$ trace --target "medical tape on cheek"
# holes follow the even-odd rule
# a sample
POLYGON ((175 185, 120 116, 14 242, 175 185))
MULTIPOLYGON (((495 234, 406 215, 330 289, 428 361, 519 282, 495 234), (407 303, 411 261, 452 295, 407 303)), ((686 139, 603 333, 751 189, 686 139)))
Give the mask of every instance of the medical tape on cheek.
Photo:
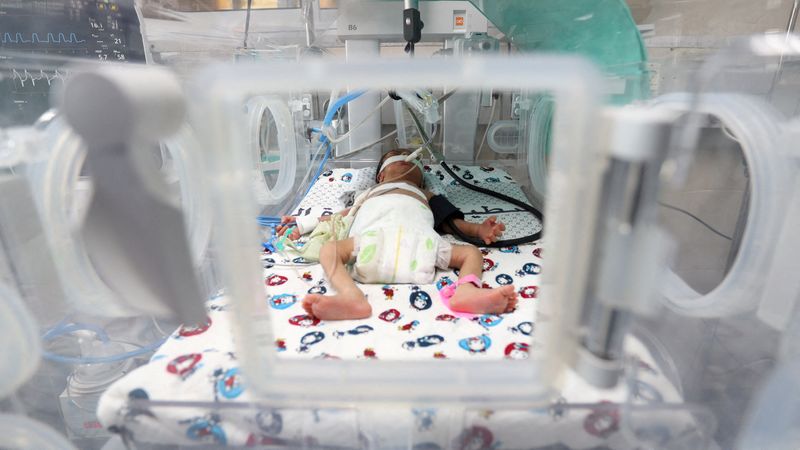
POLYGON ((413 164, 422 170, 422 166, 418 159, 415 159, 411 161, 406 161, 407 155, 398 155, 387 158, 379 168, 378 173, 382 172, 387 166, 393 163, 402 161, 405 162, 409 162, 413 164))
POLYGON ((382 172, 387 166, 391 164, 400 161, 404 161, 406 156, 402 155, 397 155, 388 158, 384 160, 378 171, 378 173, 382 172))

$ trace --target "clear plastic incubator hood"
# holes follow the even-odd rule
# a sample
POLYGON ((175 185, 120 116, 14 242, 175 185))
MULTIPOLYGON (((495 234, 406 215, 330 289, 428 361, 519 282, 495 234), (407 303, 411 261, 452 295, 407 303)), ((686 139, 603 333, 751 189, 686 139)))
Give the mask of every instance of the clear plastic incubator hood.
MULTIPOLYGON (((600 182, 599 149, 592 149, 595 122, 589 118, 598 115, 600 78, 591 66, 570 58, 536 59, 495 59, 445 63, 424 60, 347 63, 310 62, 300 65, 241 66, 208 71, 194 85, 203 88, 192 95, 196 118, 216 124, 205 128, 203 140, 209 167, 227 176, 208 179, 219 206, 217 221, 220 239, 220 261, 228 278, 227 291, 235 304, 237 346, 252 387, 266 394, 281 396, 294 395, 312 401, 444 401, 480 401, 487 396, 512 402, 523 397, 535 398, 545 394, 560 375, 566 361, 563 357, 571 353, 567 339, 560 338, 568 328, 563 321, 574 320, 578 313, 573 306, 581 294, 567 280, 588 268, 568 265, 567 261, 587 260, 577 255, 588 251, 590 216, 596 208, 592 185, 600 182), (293 94, 310 91, 343 92, 350 86, 366 92, 411 89, 443 85, 457 91, 514 90, 546 92, 552 94, 558 113, 554 118, 553 155, 552 167, 564 167, 563 177, 580 183, 564 182, 553 196, 570 200, 549 203, 545 216, 569 237, 550 232, 543 251, 550 252, 549 270, 543 273, 542 293, 561 289, 560 301, 552 302, 549 323, 529 316, 525 319, 536 323, 536 341, 529 344, 542 352, 526 361, 500 361, 492 365, 462 361, 388 362, 283 360, 275 350, 276 333, 272 316, 281 309, 265 300, 261 265, 251 246, 260 239, 254 218, 258 213, 249 184, 252 162, 241 157, 244 153, 216 150, 246 148, 247 128, 236 114, 249 99, 258 96, 274 96, 292 104, 293 94), (574 208, 567 206, 580 199, 589 202, 574 208), (417 382, 424 372, 425 384, 417 382), (475 390, 476 386, 486 386, 488 390, 475 390)), ((310 167, 302 184, 292 190, 301 197, 316 167, 310 167)), ((296 212, 286 209, 292 202, 275 205, 268 212, 273 215, 296 212)), ((327 146, 323 143, 312 146, 321 154, 327 146)), ((267 286, 268 299, 279 293, 267 286)))
MULTIPOLYGON (((243 1, 114 1, 0 5, 0 272, 0 433, 9 448, 135 448, 474 449, 793 448, 797 441, 797 263, 800 180, 798 173, 800 39, 788 32, 745 38, 692 31, 712 0, 680 6, 668 1, 243 1), (493 299, 476 307, 458 307, 458 289, 493 299), (436 210, 442 196, 459 211, 438 222, 436 210), (380 279, 362 279, 371 259, 380 260, 380 279), (405 188, 390 184, 394 175, 410 180, 405 188), (366 216, 385 228, 362 228, 366 216)), ((797 3, 769 2, 764 16, 796 21, 797 3)), ((749 10, 738 3, 705 21, 711 28, 749 10)))

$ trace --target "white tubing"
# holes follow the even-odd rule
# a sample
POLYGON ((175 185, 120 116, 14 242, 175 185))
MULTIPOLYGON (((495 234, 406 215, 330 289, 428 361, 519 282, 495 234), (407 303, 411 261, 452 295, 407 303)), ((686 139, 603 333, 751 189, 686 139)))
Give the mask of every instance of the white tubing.
POLYGON ((335 138, 328 137, 332 144, 337 144, 349 138, 351 133, 366 123, 370 118, 373 114, 380 113, 382 106, 392 98, 388 96, 378 103, 376 107, 365 116, 360 122, 353 126, 344 134, 335 138))
MULTIPOLYGON (((690 290, 665 288, 663 293, 670 308, 681 314, 696 317, 721 317, 751 311, 758 307, 763 295, 765 276, 769 271, 776 239, 786 203, 789 184, 789 173, 779 145, 780 124, 785 119, 771 105, 756 97, 737 94, 707 94, 702 96, 697 112, 717 117, 739 141, 748 167, 751 191, 748 215, 739 251, 726 276, 718 286, 710 292, 699 297, 690 290)), ((653 106, 688 113, 692 103, 689 94, 673 94, 654 99, 653 106)))
POLYGON ((393 104, 394 111, 396 123, 396 128, 398 132, 398 145, 402 148, 406 148, 408 144, 408 140, 406 132, 406 128, 405 122, 404 111, 402 103, 396 100, 393 104))

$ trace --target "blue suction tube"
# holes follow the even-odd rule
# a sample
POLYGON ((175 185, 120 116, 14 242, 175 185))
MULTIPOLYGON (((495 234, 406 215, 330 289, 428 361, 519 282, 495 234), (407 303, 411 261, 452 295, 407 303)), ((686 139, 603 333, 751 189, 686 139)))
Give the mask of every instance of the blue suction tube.
MULTIPOLYGON (((356 99, 365 93, 365 90, 355 90, 337 99, 329 105, 323 120, 323 129, 319 129, 313 128, 312 131, 320 133, 320 150, 325 146, 325 151, 321 162, 315 174, 311 179, 308 187, 301 199, 307 195, 313 187, 323 170, 325 165, 330 157, 332 150, 332 146, 327 136, 321 132, 326 128, 330 126, 336 113, 346 104, 356 99)), ((276 223, 280 223, 280 217, 260 216, 259 221, 262 226, 271 226, 276 223)), ((296 209, 298 205, 294 205, 292 210, 296 209)))

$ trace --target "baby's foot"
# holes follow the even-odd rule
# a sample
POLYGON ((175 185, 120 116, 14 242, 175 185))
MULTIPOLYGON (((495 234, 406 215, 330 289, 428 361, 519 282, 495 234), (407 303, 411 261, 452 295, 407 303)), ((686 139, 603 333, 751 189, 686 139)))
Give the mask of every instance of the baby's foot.
POLYGON ((465 284, 458 287, 450 302, 450 306, 454 311, 478 314, 499 314, 512 312, 516 308, 517 302, 517 294, 512 284, 491 289, 482 289, 470 284, 465 284))
POLYGON ((362 292, 352 295, 340 294, 325 296, 318 294, 309 294, 303 299, 302 306, 308 314, 323 320, 336 320, 359 319, 368 318, 371 314, 371 307, 362 292))

